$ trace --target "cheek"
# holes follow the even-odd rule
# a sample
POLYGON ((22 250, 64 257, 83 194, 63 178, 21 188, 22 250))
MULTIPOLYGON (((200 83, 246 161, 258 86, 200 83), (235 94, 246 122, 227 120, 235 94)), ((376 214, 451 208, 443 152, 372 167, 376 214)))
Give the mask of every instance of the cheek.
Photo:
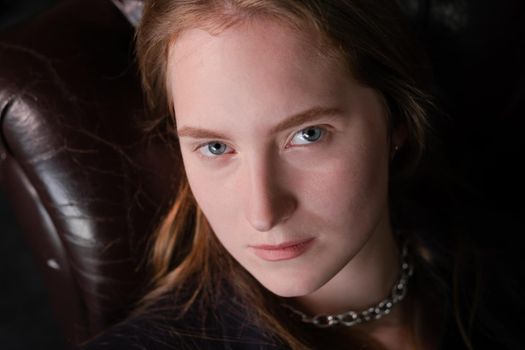
POLYGON ((300 186, 301 202, 305 212, 312 216, 317 216, 326 228, 340 232, 347 231, 348 227, 365 227, 373 222, 380 213, 387 201, 388 175, 388 164, 385 158, 383 149, 366 148, 354 148, 348 152, 339 152, 337 156, 329 157, 317 167, 311 175, 296 183, 300 186))
POLYGON ((225 241, 228 237, 232 237, 232 226, 236 219, 239 212, 234 207, 236 200, 235 196, 238 192, 228 184, 227 175, 218 173, 214 171, 208 171, 197 162, 190 160, 183 155, 185 169, 190 187, 197 203, 207 219, 211 227, 221 242, 225 245, 228 245, 225 241), (229 235, 224 235, 225 231, 229 235))

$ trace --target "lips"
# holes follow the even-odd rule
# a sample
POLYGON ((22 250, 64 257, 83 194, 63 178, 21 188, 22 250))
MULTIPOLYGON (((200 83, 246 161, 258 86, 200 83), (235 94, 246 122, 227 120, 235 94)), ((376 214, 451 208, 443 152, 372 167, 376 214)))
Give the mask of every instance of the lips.
POLYGON ((276 261, 289 260, 297 257, 301 255, 307 251, 312 245, 314 238, 308 238, 310 239, 295 241, 290 241, 286 242, 276 245, 256 245, 250 246, 253 250, 256 255, 262 259, 268 261, 276 261))

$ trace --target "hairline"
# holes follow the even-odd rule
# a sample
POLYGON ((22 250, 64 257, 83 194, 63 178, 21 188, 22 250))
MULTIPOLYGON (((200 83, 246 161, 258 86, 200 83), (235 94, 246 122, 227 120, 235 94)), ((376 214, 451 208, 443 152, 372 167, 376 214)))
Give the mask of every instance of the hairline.
MULTIPOLYGON (((173 101, 171 93, 172 85, 169 61, 173 54, 173 48, 176 42, 186 31, 194 29, 201 29, 213 36, 217 36, 227 30, 243 24, 249 21, 264 20, 271 21, 287 28, 295 32, 300 37, 306 37, 305 31, 316 35, 315 40, 309 41, 303 41, 308 45, 321 57, 332 60, 334 63, 339 64, 353 76, 352 71, 346 52, 336 46, 325 32, 312 23, 301 19, 297 15, 295 21, 286 21, 291 16, 281 16, 269 14, 261 12, 251 15, 230 15, 231 19, 221 16, 216 17, 223 17, 222 26, 219 18, 210 17, 199 21, 190 26, 185 26, 170 35, 166 47, 165 76, 165 90, 170 116, 175 119, 173 101), (217 26, 212 26, 215 24, 220 24, 217 26), (304 25, 300 25, 301 21, 304 25)), ((213 10, 208 10, 211 15, 213 10)))

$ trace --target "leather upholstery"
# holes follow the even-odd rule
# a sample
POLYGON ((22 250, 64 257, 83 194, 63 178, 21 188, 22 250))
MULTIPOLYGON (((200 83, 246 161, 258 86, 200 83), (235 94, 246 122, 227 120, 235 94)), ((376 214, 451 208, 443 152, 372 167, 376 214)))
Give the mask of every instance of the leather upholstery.
POLYGON ((143 254, 146 241, 175 187, 178 162, 161 143, 144 136, 141 122, 144 118, 143 100, 133 58, 133 29, 109 0, 71 0, 65 1, 48 13, 20 27, 0 35, 0 81, 1 151, 0 176, 2 184, 43 273, 57 318, 69 343, 76 344, 123 318, 144 288, 145 268, 143 254))

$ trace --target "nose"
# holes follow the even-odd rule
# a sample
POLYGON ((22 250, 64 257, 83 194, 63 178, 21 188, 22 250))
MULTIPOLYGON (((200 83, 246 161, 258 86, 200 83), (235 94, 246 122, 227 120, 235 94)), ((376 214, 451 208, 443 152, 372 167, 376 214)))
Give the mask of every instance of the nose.
POLYGON ((255 230, 262 232, 266 232, 289 219, 293 214, 297 207, 297 201, 290 186, 283 168, 270 158, 265 160, 261 159, 254 160, 248 164, 245 174, 246 178, 246 182, 243 207, 246 219, 255 230))

